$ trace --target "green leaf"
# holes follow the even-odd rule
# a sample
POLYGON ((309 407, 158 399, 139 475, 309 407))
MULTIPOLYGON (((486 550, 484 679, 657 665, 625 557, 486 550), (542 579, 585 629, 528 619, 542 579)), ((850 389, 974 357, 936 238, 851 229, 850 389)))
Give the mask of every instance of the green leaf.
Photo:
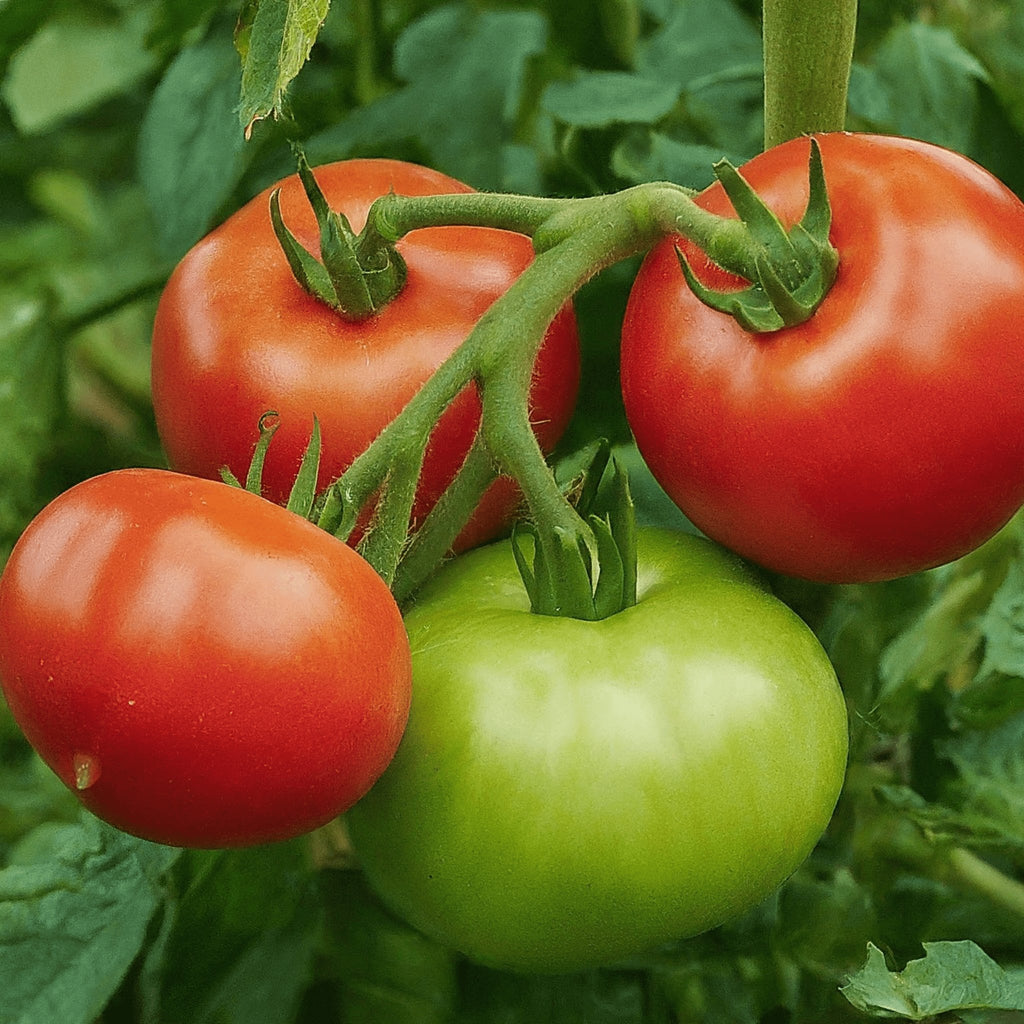
POLYGON ((664 26, 643 42, 637 62, 638 70, 674 81, 688 89, 701 86, 707 77, 721 75, 725 69, 741 67, 751 64, 761 65, 761 38, 756 26, 741 13, 736 5, 726 0, 689 0, 669 5, 664 26))
POLYGON ((626 134, 613 151, 611 161, 614 172, 627 182, 638 184, 651 181, 670 181, 696 189, 703 189, 715 180, 713 165, 724 157, 737 164, 742 162, 742 157, 737 154, 725 154, 721 149, 699 143, 680 141, 660 132, 638 128, 626 134))
POLYGON ((256 120, 281 114, 285 91, 307 60, 328 11, 330 0, 251 0, 256 7, 255 16, 243 50, 243 69, 239 115, 242 126, 248 131, 256 120))
POLYGON ((85 815, 81 824, 48 829, 47 841, 38 848, 36 862, 13 865, 0 871, 0 943, 5 951, 0 959, 0 1024, 93 1024, 142 947, 149 922, 163 898, 160 876, 172 866, 180 851, 131 838, 85 815))
POLYGON ((934 595, 934 600, 926 606, 913 623, 890 643, 882 654, 879 664, 882 687, 878 697, 878 712, 882 720, 895 727, 913 707, 918 693, 929 690, 972 655, 978 644, 978 634, 973 619, 986 606, 986 575, 980 570, 967 576, 954 578, 934 595))
POLYGON ((116 18, 101 18, 87 9, 61 11, 35 33, 12 57, 2 92, 16 125, 24 134, 36 134, 49 130, 68 118, 81 113, 133 86, 155 66, 155 56, 144 47, 153 17, 153 4, 140 4, 120 13, 116 18))
POLYGON ((138 171, 163 250, 176 259, 207 231, 224 202, 228 199, 246 164, 248 156, 236 115, 240 75, 237 55, 229 39, 214 33, 207 40, 182 50, 169 65, 154 93, 141 126, 138 150, 138 171))
POLYGON ((581 72, 570 82, 554 82, 549 85, 542 98, 542 107, 553 116, 569 125, 582 128, 599 128, 618 123, 632 123, 647 124, 657 122, 672 110, 679 98, 680 88, 678 83, 646 78, 629 72, 581 72))
POLYGON ((882 108, 876 90, 883 89, 889 98, 890 121, 881 125, 903 135, 918 138, 961 151, 970 147, 977 111, 977 86, 989 76, 976 58, 960 45, 950 30, 918 22, 898 26, 889 33, 876 55, 873 70, 876 82, 868 87, 861 74, 857 88, 851 94, 851 110, 866 117, 877 116, 882 108), (866 97, 871 97, 869 109, 857 109, 866 97))
MULTIPOLYGON (((149 44, 153 49, 163 52, 173 52, 179 48, 196 41, 196 36, 220 8, 225 7, 225 0, 163 0, 158 7, 153 27, 148 39, 149 44)), ((239 5, 234 2, 227 6, 236 14, 239 5)))
POLYGON ((870 943, 866 963, 840 991, 861 1012, 919 1020, 947 1012, 968 1009, 1024 1010, 1024 977, 1010 975, 972 941, 924 943, 925 957, 910 962, 900 973, 887 969, 884 954, 870 943))
POLYGON ((954 842, 965 847, 998 849, 1024 862, 1024 712, 989 730, 974 730, 937 744, 939 756, 951 766, 955 774, 943 787, 939 799, 927 801, 908 786, 882 786, 875 791, 885 803, 909 816, 933 842, 954 842))
POLYGON ((632 972, 597 972, 551 977, 504 974, 479 967, 467 967, 464 973, 463 996, 456 1024, 552 1024, 666 1024, 675 1019, 663 1005, 660 1013, 652 1004, 644 977, 632 972))
POLYGON ((1008 3, 984 3, 978 17, 971 22, 966 33, 971 49, 985 66, 994 89, 1004 104, 1010 117, 1019 130, 1024 130, 1024 7, 1022 0, 1012 0, 1008 3))
POLYGON ((148 1019, 167 1024, 291 1024, 302 992, 309 982, 321 918, 303 840, 230 851, 186 851, 170 880, 179 894, 170 898, 165 928, 148 954, 142 973, 142 991, 148 1019))
POLYGON ((1024 681, 1024 563, 1019 559, 1012 563, 1003 582, 995 594, 980 623, 981 631, 985 641, 984 659, 978 673, 981 678, 990 673, 1000 673, 1019 677, 1024 681))
MULTIPOLYGON (((0 766, 0 842, 5 846, 18 843, 44 823, 75 822, 79 818, 81 807, 68 790, 45 764, 27 746, 6 707, 0 701, 0 748, 7 754, 0 766), (10 755, 22 747, 25 753, 16 757, 10 755)), ((16 857, 21 846, 15 846, 11 856, 16 857)))
POLYGON ((848 107, 850 115, 863 120, 870 126, 880 127, 893 124, 895 118, 894 107, 894 98, 874 68, 855 62, 852 67, 848 90, 848 107))
POLYGON ((1019 676, 1006 676, 999 673, 993 673, 976 679, 968 686, 956 692, 952 715, 956 722, 968 728, 988 728, 996 726, 1018 713, 1024 712, 1024 680, 1019 676))
POLYGON ((951 784, 948 798, 966 812, 986 819, 990 829, 997 829, 1005 841, 1024 854, 1024 713, 1015 716, 994 729, 967 732, 943 744, 940 752, 954 765, 958 778, 951 784))
POLYGON ((434 167, 484 190, 504 187, 507 147, 513 142, 514 122, 521 101, 524 77, 529 60, 544 50, 547 28, 540 13, 523 10, 474 10, 453 4, 437 8, 410 25, 399 39, 394 52, 394 73, 406 84, 401 89, 351 113, 336 126, 309 139, 305 145, 307 155, 313 163, 345 157, 365 147, 379 147, 412 140, 420 145, 434 167))
POLYGON ((936 843, 955 843, 976 848, 989 847, 1011 848, 1017 843, 1013 836, 1008 836, 1002 824, 980 810, 976 812, 972 807, 953 808, 942 803, 930 803, 909 786, 889 785, 876 788, 876 795, 883 805, 902 814, 920 828, 929 841, 936 843))
POLYGON ((825 875, 807 865, 786 883, 780 892, 779 907, 780 921, 779 942, 788 955, 821 976, 849 973, 860 963, 868 937, 876 933, 879 924, 870 889, 846 867, 825 875), (836 921, 842 921, 842 927, 836 927, 836 921))
POLYGON ((0 0, 0 78, 2 78, 6 64, 13 52, 37 31, 50 15, 53 8, 52 0, 0 0))
POLYGON ((689 0, 673 4, 663 25, 638 45, 636 63, 637 74, 656 81, 677 83, 683 90, 685 120, 682 126, 673 126, 672 134, 684 141, 709 144, 741 157, 753 156, 762 145, 762 60, 760 31, 755 23, 742 14, 736 5, 728 0, 689 0))
POLYGON ((38 510, 37 486, 41 464, 49 450, 51 434, 63 409, 62 382, 64 347, 51 332, 51 309, 43 298, 28 292, 0 287, 0 421, 3 425, 4 439, 0 449, 0 565, 5 561, 12 545, 31 515, 38 510))
POLYGON ((325 970, 337 989, 338 1019, 348 1024, 452 1024, 457 997, 456 961, 453 952, 441 947, 387 912, 373 896, 360 872, 331 870, 321 874, 320 885, 327 918, 327 940, 324 946, 325 970))

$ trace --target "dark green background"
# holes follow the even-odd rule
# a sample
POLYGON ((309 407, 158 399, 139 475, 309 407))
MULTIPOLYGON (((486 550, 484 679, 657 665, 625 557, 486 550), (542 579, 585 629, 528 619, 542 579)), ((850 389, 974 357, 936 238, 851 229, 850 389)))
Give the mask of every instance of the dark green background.
MULTIPOLYGON (((776 588, 820 633, 850 698, 853 746, 849 780, 830 832, 781 893, 739 921, 619 969, 566 978, 517 978, 468 965, 387 916, 367 891, 338 836, 237 853, 180 853, 129 839, 81 814, 4 716, 0 724, 0 1024, 159 1024, 406 1024, 666 1024, 677 1021, 738 1024, 862 1020, 879 1003, 917 1020, 966 1004, 1024 1008, 1024 559, 1017 521, 981 551, 950 567, 886 585, 820 588, 779 579, 776 588)), ((660 177, 702 187, 719 156, 742 162, 762 145, 759 5, 748 0, 557 0, 515 3, 336 0, 318 32, 315 1, 264 0, 241 11, 243 63, 234 40, 240 6, 209 0, 0 0, 0 561, 32 514, 70 483, 114 466, 162 464, 148 397, 148 341, 156 295, 172 264, 213 224, 292 167, 287 139, 302 140, 312 163, 369 154, 423 161, 478 188, 582 196, 660 177), (301 44, 303 14, 312 59, 284 66, 268 40, 285 17, 290 43, 301 44), (244 139, 243 119, 279 107, 244 139)), ((862 0, 848 127, 912 135, 963 151, 1024 192, 1024 0, 862 0)), ((679 521, 632 452, 617 390, 617 323, 635 266, 624 264, 602 274, 577 297, 586 354, 583 396, 565 450, 602 433, 623 446, 645 520, 679 521)), ((988 1010, 964 1010, 964 1020, 996 1020, 988 1010)))

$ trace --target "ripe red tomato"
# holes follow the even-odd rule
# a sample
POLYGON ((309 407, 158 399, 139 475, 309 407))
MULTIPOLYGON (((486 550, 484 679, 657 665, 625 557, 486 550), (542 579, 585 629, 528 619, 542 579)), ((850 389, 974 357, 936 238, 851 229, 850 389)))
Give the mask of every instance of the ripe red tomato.
MULTIPOLYGON (((225 464, 242 480, 252 455, 260 414, 273 408, 281 421, 263 471, 267 497, 286 500, 316 413, 321 423, 323 446, 320 486, 334 480, 404 406, 442 361, 464 341, 482 314, 511 285, 533 258, 529 238, 511 232, 477 227, 430 228, 412 232, 397 244, 409 268, 403 292, 379 313, 360 323, 349 322, 304 291, 296 282, 271 228, 267 189, 196 245, 171 275, 158 307, 153 336, 152 383, 157 424, 171 466, 183 472, 215 478, 225 464)), ((358 232, 373 200, 391 190, 410 196, 472 191, 466 186, 433 170, 394 160, 358 159, 318 167, 314 172, 331 206, 345 214, 358 232)), ((568 307, 553 322, 536 364, 531 400, 535 431, 547 451, 562 434, 572 411, 579 379, 579 354, 574 315, 568 307)), ((479 400, 472 386, 458 397, 435 428, 425 461, 414 517, 424 516, 454 476, 470 446, 479 421, 479 400)), ((518 494, 509 479, 493 485, 461 538, 461 548, 494 536, 509 520, 518 494)), ((282 219, 306 248, 318 253, 318 226, 296 174, 281 182, 282 219)))
MULTIPOLYGON (((833 213, 831 239, 841 258, 836 282, 812 318, 798 326, 756 336, 699 301, 686 285, 674 248, 679 245, 704 283, 723 289, 739 285, 680 239, 668 239, 650 252, 634 284, 623 327, 622 384, 627 414, 641 452, 658 480, 683 511, 707 534, 756 562, 787 574, 825 581, 870 581, 902 575, 950 561, 979 545, 1009 519, 1024 497, 1024 204, 987 172, 959 154, 907 139, 836 133, 818 137, 833 213)), ((807 199, 809 142, 802 138, 770 150, 747 164, 742 173, 787 226, 799 219, 807 199)), ((698 197, 700 205, 719 214, 733 213, 717 184, 698 197)))
POLYGON ((31 744, 88 809, 127 832, 174 846, 225 847, 278 840, 310 831, 342 812, 366 792, 392 758, 408 716, 411 668, 407 638, 395 600, 371 567, 351 549, 298 516, 245 491, 160 470, 122 470, 93 478, 64 493, 41 512, 18 541, 0 580, 0 678, 11 711, 31 744))

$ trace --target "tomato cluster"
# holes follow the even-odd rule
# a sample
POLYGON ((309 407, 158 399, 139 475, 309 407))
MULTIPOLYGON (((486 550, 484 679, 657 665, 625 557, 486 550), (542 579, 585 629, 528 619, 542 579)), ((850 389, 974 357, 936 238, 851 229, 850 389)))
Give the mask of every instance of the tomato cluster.
MULTIPOLYGON (((319 487, 334 481, 394 418, 532 262, 529 239, 497 228, 423 227, 397 243, 409 274, 396 298, 368 319, 348 320, 299 286, 276 240, 264 192, 199 243, 174 271, 158 307, 153 340, 153 402, 171 470, 120 470, 80 483, 43 510, 22 535, 0 579, 0 680, 12 712, 35 749, 90 810, 128 832, 169 844, 214 847, 267 842, 305 833, 347 811, 354 851, 383 900, 425 933, 481 962, 522 971, 567 971, 616 962, 721 922, 760 901, 794 870, 825 830, 843 782, 847 745, 845 702, 830 662, 810 630, 739 556, 774 570, 821 581, 870 581, 919 570, 961 555, 997 530, 1024 500, 1024 366, 1017 301, 1024 292, 1024 205, 980 168, 953 153, 906 140, 839 134, 819 137, 839 272, 810 318, 762 335, 701 301, 688 285, 679 253, 703 285, 727 291, 745 286, 680 237, 657 243, 636 278, 623 325, 622 380, 626 411, 640 451, 671 497, 709 538, 647 529, 638 535, 636 602, 595 622, 533 612, 511 540, 464 552, 436 573, 403 616, 383 580, 353 548, 284 507, 315 417, 323 431, 319 487), (244 478, 263 413, 273 408, 281 422, 262 469, 265 498, 215 480, 223 466, 244 478)), ((390 160, 351 160, 316 171, 326 197, 359 230, 374 199, 391 191, 417 196, 466 192, 465 186, 433 171, 390 160)), ((568 305, 553 319, 533 369, 528 402, 539 445, 549 451, 568 423, 580 370, 575 321, 568 305)), ((412 517, 419 524, 457 473, 480 426, 479 392, 468 384, 431 433, 412 517)), ((742 173, 788 229, 808 203, 806 139, 765 152, 742 173)), ((501 479, 485 496, 456 547, 493 539, 512 519, 515 482, 501 479)), ((300 245, 314 250, 319 229, 296 177, 281 183, 280 211, 300 245)), ((704 209, 730 217, 727 194, 717 185, 697 198, 704 209)))

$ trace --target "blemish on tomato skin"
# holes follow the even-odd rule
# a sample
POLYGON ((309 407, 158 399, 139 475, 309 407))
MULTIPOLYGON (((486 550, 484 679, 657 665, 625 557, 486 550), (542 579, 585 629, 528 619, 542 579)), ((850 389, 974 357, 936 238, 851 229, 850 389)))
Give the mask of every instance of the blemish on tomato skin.
POLYGON ((72 760, 76 789, 80 791, 87 789, 96 783, 100 776, 100 765, 98 759, 91 755, 75 753, 72 760))

